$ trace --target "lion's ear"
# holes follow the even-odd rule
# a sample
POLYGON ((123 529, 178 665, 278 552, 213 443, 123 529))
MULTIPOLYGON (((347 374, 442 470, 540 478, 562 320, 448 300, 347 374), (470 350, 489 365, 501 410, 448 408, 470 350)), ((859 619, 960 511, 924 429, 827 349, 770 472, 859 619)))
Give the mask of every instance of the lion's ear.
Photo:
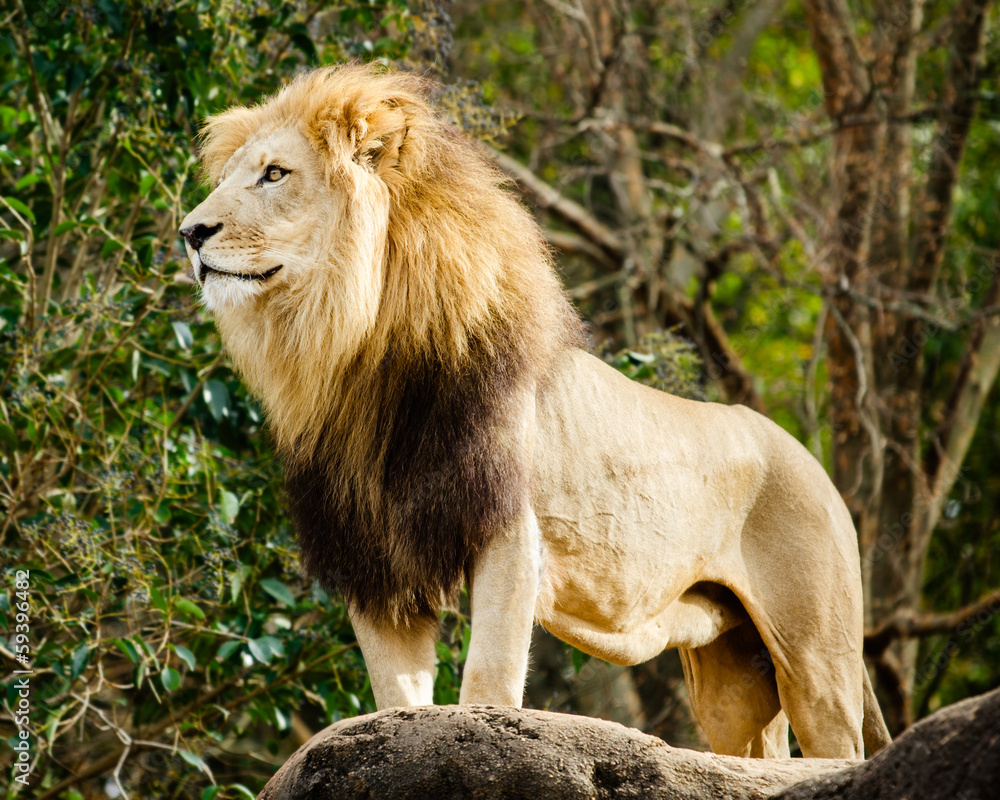
POLYGON ((406 115, 403 109, 394 104, 385 103, 353 122, 349 130, 349 136, 353 159, 384 179, 398 165, 407 135, 408 127, 406 115))

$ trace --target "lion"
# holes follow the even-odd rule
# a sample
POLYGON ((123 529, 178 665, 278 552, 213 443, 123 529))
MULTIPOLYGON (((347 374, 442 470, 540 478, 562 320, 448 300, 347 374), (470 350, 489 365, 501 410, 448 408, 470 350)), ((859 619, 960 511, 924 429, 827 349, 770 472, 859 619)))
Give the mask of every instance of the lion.
POLYGON ((633 382, 585 351, 582 327, 559 282, 540 228, 486 156, 435 111, 428 97, 433 87, 415 75, 351 64, 304 73, 261 106, 233 108, 206 120, 200 158, 213 191, 182 222, 181 231, 205 305, 246 385, 261 400, 285 471, 286 494, 306 573, 343 595, 367 666, 378 708, 432 704, 439 615, 469 585, 472 633, 460 694, 462 704, 521 705, 534 621, 583 652, 618 665, 636 664, 678 647, 694 711, 715 753, 762 757, 787 756, 789 723, 805 756, 860 758, 889 741, 862 659, 862 592, 857 539, 848 510, 821 466, 791 435, 749 408, 683 400, 633 382))

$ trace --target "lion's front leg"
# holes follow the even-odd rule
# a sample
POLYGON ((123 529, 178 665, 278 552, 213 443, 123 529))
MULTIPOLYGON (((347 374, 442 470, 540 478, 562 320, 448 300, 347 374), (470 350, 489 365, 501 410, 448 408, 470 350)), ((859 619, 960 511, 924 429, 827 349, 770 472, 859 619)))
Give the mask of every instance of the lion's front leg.
POLYGON ((527 507, 515 529, 496 537, 478 558, 473 571, 471 588, 471 640, 460 695, 461 704, 489 704, 521 707, 540 572, 540 536, 535 514, 527 507))
POLYGON ((394 626, 386 622, 376 622, 351 609, 350 618, 363 654, 378 709, 432 704, 436 659, 435 646, 438 630, 435 624, 419 623, 409 626, 394 626))

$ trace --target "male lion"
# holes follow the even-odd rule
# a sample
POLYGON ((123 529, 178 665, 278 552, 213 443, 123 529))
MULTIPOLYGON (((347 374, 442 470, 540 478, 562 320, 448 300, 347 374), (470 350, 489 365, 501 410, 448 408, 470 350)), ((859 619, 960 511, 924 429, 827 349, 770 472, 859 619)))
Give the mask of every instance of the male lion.
POLYGON ((859 757, 889 740, 862 662, 862 597, 857 540, 848 511, 820 465, 785 431, 747 408, 686 401, 634 383, 580 349, 579 323, 560 289, 539 229, 479 151, 431 110, 420 78, 352 65, 306 73, 260 107, 232 109, 207 121, 201 158, 214 190, 181 224, 203 297, 237 368, 263 403, 286 470, 287 493, 307 572, 345 595, 379 708, 431 704, 439 610, 453 602, 465 578, 471 586, 472 634, 460 702, 521 705, 533 619, 584 652, 615 664, 637 664, 672 646, 680 649, 694 710, 715 752, 751 756, 787 756, 789 721, 806 756, 859 757))

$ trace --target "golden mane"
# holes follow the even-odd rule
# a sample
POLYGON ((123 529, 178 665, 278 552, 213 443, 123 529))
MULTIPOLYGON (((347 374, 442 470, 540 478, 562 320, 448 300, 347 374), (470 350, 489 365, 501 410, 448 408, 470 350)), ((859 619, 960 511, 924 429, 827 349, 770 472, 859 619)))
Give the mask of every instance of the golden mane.
POLYGON ((308 571, 340 590, 357 609, 397 619, 430 618, 456 590, 478 549, 528 501, 528 470, 523 452, 504 438, 526 393, 542 383, 557 352, 579 342, 579 323, 559 287, 546 245, 533 218, 504 186, 504 179, 475 146, 437 115, 426 99, 431 85, 419 77, 355 65, 307 72, 259 107, 232 109, 206 122, 201 159, 210 181, 217 184, 234 154, 248 143, 286 126, 299 129, 325 158, 326 180, 348 194, 328 260, 305 271, 305 278, 278 297, 266 295, 240 313, 217 313, 217 324, 236 365, 262 402, 286 468, 286 489, 308 571), (372 191, 388 195, 388 219, 379 220, 372 191), (356 164, 379 181, 357 179, 356 164))

